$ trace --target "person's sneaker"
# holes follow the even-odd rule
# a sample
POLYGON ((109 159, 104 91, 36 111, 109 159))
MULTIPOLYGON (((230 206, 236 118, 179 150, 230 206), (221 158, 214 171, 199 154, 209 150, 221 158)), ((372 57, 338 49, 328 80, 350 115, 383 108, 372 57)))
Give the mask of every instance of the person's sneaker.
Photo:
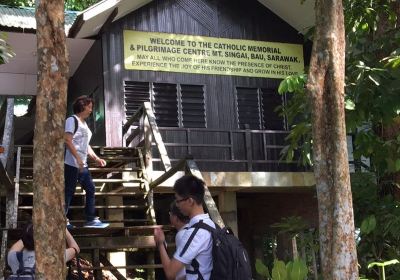
POLYGON ((84 225, 84 227, 91 228, 105 228, 109 226, 109 223, 104 223, 100 221, 98 217, 97 217, 91 221, 87 221, 84 225))
POLYGON ((68 219, 67 224, 66 226, 68 230, 73 229, 76 227, 70 223, 68 219))

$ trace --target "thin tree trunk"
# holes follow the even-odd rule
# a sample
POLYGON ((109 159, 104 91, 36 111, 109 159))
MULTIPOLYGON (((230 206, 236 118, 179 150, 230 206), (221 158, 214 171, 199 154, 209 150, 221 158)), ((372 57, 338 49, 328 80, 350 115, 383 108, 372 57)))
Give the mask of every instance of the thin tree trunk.
POLYGON ((319 227, 322 269, 322 275, 325 280, 338 279, 354 280, 358 278, 357 257, 354 236, 354 221, 348 162, 345 125, 344 104, 344 73, 345 39, 342 1, 334 0, 316 0, 316 26, 307 89, 312 103, 312 115, 314 164, 319 210, 319 227))
POLYGON ((69 70, 66 49, 66 38, 64 30, 64 0, 36 0, 37 41, 38 73, 35 128, 34 135, 34 149, 33 182, 34 191, 33 202, 33 215, 36 261, 36 279, 60 280, 65 278, 65 234, 66 224, 64 212, 64 168, 63 164, 64 142, 64 122, 66 110, 67 83, 69 70))

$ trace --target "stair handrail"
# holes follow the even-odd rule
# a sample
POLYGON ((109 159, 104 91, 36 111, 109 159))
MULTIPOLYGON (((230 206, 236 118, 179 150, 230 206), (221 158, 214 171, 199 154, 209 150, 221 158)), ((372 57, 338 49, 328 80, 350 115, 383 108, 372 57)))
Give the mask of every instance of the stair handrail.
MULTIPOLYGON (((132 115, 124 125, 122 129, 123 137, 128 131, 134 122, 138 122, 141 119, 139 126, 136 129, 142 132, 149 128, 151 132, 152 137, 155 142, 160 155, 161 160, 165 171, 168 171, 171 167, 171 162, 169 158, 163 141, 157 125, 153 110, 151 106, 150 102, 143 102, 142 106, 140 106, 136 112, 132 115)), ((127 147, 133 139, 130 137, 128 137, 129 141, 125 142, 127 147)), ((146 137, 145 133, 139 134, 141 133, 134 133, 134 135, 143 135, 146 137)), ((149 151, 145 151, 145 153, 149 151)))
MULTIPOLYGON (((184 169, 186 170, 186 174, 189 174, 195 176, 204 181, 204 179, 196 163, 191 155, 188 155, 187 157, 178 161, 172 168, 165 172, 160 176, 149 184, 151 190, 158 186, 170 178, 176 173, 184 169)), ((205 192, 204 197, 205 207, 210 216, 212 220, 216 223, 222 228, 224 227, 224 223, 222 218, 218 210, 215 202, 206 184, 205 186, 205 192)))
MULTIPOLYGON (((195 176, 204 181, 204 179, 199 169, 192 156, 189 156, 180 160, 173 168, 172 166, 164 143, 156 122, 156 119, 152 108, 150 102, 144 102, 143 104, 126 123, 123 128, 124 135, 133 123, 139 121, 140 117, 147 118, 148 124, 160 155, 165 171, 161 176, 149 183, 149 190, 151 194, 156 187, 179 171, 185 168, 187 172, 185 173, 195 176)), ((206 210, 209 214, 212 220, 220 226, 221 228, 224 227, 224 223, 213 198, 207 186, 205 186, 205 193, 204 198, 206 210)), ((142 121, 137 129, 142 130, 146 129, 146 123, 142 121)), ((140 133, 135 133, 136 135, 140 135, 140 133)), ((144 151, 144 154, 150 151, 144 151)))

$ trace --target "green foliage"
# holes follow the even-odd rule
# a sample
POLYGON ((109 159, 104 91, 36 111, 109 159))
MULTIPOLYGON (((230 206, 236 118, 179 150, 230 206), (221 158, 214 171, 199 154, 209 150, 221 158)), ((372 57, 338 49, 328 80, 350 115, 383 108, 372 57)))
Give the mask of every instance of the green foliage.
POLYGON ((393 260, 382 262, 373 262, 368 265, 368 269, 369 269, 375 266, 378 266, 380 271, 380 280, 385 280, 386 278, 385 267, 391 265, 399 263, 400 262, 396 259, 393 259, 393 260))
MULTIPOLYGON (((371 158, 371 171, 376 172, 380 177, 400 171, 400 138, 389 139, 383 135, 384 129, 400 124, 400 48, 398 48, 400 41, 400 30, 397 25, 397 16, 394 6, 395 2, 391 0, 345 0, 344 4, 346 36, 346 86, 345 91, 346 127, 349 134, 354 134, 354 158, 359 161, 362 157, 371 158)), ((312 165, 311 111, 308 98, 304 86, 307 79, 304 74, 297 77, 291 76, 283 80, 279 88, 279 94, 287 93, 290 97, 289 102, 280 108, 281 114, 286 116, 291 130, 287 138, 288 144, 282 151, 288 161, 295 159, 298 154, 299 162, 304 165, 312 165)))
MULTIPOLYGON (((353 197, 355 222, 356 228, 360 228, 357 247, 358 255, 358 259, 360 266, 360 273, 370 277, 376 277, 380 274, 378 270, 367 270, 368 264, 378 261, 396 259, 400 259, 400 203, 390 195, 383 196, 384 194, 377 193, 376 176, 372 173, 356 173, 351 175, 351 181, 353 197)), ((386 270, 387 279, 400 279, 400 266, 392 266, 386 270)))
POLYGON ((284 79, 280 84, 278 91, 281 94, 287 94, 287 104, 278 107, 277 110, 279 110, 281 115, 286 117, 290 130, 289 134, 286 138, 288 145, 283 148, 281 152, 282 158, 286 158, 287 161, 292 161, 297 157, 300 163, 306 166, 308 165, 312 165, 312 157, 311 153, 312 149, 311 132, 311 108, 306 96, 305 85, 307 81, 306 74, 289 76, 284 79))
MULTIPOLYGON (((90 6, 100 1, 101 0, 65 0, 65 9, 67 10, 76 11, 80 11, 84 10, 90 6)), ((35 5, 35 0, 3 0, 1 4, 6 5, 8 5, 14 7, 34 7, 35 5)))
POLYGON ((264 278, 266 279, 270 279, 271 278, 268 267, 265 264, 264 265, 260 259, 256 259, 255 268, 256 268, 256 272, 264 278))
POLYGON ((283 261, 276 259, 275 258, 271 276, 268 269, 261 261, 262 260, 256 259, 256 269, 257 273, 261 275, 264 279, 281 280, 304 280, 308 273, 308 269, 306 264, 304 260, 298 259, 293 261, 289 261, 286 265, 283 261))
POLYGON ((277 228, 279 231, 279 233, 285 233, 296 234, 301 232, 307 229, 307 225, 306 223, 301 217, 297 216, 291 216, 289 217, 284 217, 281 222, 272 224, 271 227, 273 228, 277 228))

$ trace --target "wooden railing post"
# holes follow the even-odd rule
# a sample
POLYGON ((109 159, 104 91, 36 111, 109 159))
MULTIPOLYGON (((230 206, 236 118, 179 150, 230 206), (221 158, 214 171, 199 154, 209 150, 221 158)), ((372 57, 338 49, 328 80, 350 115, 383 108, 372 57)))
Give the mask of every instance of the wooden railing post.
POLYGON ((143 126, 144 130, 144 162, 146 170, 146 172, 151 178, 152 170, 153 172, 152 152, 152 148, 153 136, 149 121, 149 117, 145 114, 143 126))
POLYGON ((149 124, 148 126, 144 125, 146 130, 146 127, 150 128, 160 154, 160 157, 164 167, 164 170, 167 171, 171 168, 171 163, 169 158, 163 141, 157 125, 155 117, 153 111, 149 102, 144 102, 144 108, 149 124))
MULTIPOLYGON (((212 220, 222 228, 225 226, 222 218, 218 210, 210 192, 207 186, 205 186, 204 202, 207 209, 206 209, 210 216, 212 220)), ((195 176, 204 181, 204 180, 198 167, 196 163, 192 160, 188 160, 187 163, 187 167, 188 171, 191 175, 195 176)))
MULTIPOLYGON (((14 144, 13 146, 14 132, 14 98, 7 98, 6 103, 7 108, 5 118, 2 145, 5 151, 0 156, 0 184, 4 186, 6 191, 6 228, 17 228, 17 222, 18 201, 19 191, 19 168, 21 148, 18 149, 17 162, 17 177, 14 187, 7 172, 12 165, 11 160, 13 157, 14 144)), ((2 235, 1 251, 0 270, 0 277, 3 277, 3 273, 5 266, 6 253, 7 249, 8 234, 8 230, 3 230, 2 235)))
POLYGON ((247 125, 245 125, 245 145, 246 151, 247 167, 247 171, 250 172, 251 172, 253 168, 252 163, 253 160, 252 155, 252 138, 249 126, 247 125))

